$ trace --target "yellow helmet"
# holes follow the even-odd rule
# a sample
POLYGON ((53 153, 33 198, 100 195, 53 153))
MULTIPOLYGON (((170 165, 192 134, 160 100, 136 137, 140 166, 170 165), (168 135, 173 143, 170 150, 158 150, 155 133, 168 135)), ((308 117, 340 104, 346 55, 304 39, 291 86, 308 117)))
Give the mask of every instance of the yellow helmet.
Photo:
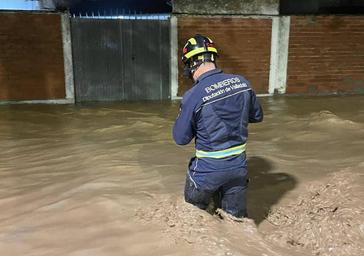
POLYGON ((197 33, 195 36, 189 39, 183 48, 182 53, 182 61, 185 66, 185 75, 191 76, 196 69, 204 62, 215 62, 217 55, 218 57, 218 52, 214 45, 213 41, 209 38, 201 35, 197 33))
POLYGON ((218 53, 218 52, 214 45, 213 41, 209 38, 201 35, 200 34, 196 34, 195 36, 189 39, 183 48, 183 50, 182 61, 185 63, 194 56, 199 55, 206 53, 211 53, 215 55, 215 57, 218 53))

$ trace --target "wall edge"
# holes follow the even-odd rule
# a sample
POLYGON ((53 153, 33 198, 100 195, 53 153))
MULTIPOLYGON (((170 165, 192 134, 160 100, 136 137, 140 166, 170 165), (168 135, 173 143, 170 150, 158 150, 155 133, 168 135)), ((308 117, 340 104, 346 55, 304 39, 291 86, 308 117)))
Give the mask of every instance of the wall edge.
POLYGON ((61 15, 62 38, 63 40, 63 49, 64 65, 65 85, 66 99, 75 102, 74 78, 73 67, 72 45, 71 36, 71 29, 70 18, 68 13, 61 15))
POLYGON ((178 36, 177 17, 173 15, 172 15, 170 19, 170 52, 171 56, 170 71, 170 75, 171 97, 169 97, 173 100, 178 98, 178 45, 178 36))
POLYGON ((0 100, 0 105, 17 104, 75 104, 74 99, 56 99, 52 100, 0 100))

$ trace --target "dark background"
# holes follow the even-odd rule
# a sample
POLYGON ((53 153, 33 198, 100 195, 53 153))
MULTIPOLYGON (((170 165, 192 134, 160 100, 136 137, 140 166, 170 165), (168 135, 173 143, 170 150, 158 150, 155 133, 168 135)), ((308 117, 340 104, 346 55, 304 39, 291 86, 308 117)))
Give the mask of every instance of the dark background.
MULTIPOLYGON (((93 13, 91 12, 110 15, 124 12, 129 13, 142 13, 146 14, 155 13, 172 13, 172 0, 27 0, 30 1, 38 1, 42 9, 63 11, 69 9, 72 14, 78 14, 93 13)), ((285 15, 323 14, 364 14, 364 0, 274 0, 279 3, 279 10, 280 14, 285 15)), ((194 2, 190 0, 178 0, 178 5, 187 5, 193 8, 194 2)), ((224 5, 224 1, 218 0, 217 5, 224 5)), ((199 2, 195 2, 196 6, 198 6, 199 2)), ((264 1, 260 1, 260 3, 264 3, 264 1)), ((242 0, 236 0, 237 2, 242 0)))
POLYGON ((120 9, 130 10, 134 11, 138 13, 169 13, 172 11, 172 7, 168 4, 171 1, 163 0, 101 0, 83 0, 72 4, 70 9, 71 13, 85 12, 85 11, 89 12, 93 11, 113 9, 113 10, 120 9))
MULTIPOLYGON (((104 11, 108 12, 125 9, 123 10, 139 13, 172 13, 172 0, 72 0, 60 0, 57 2, 69 7, 72 14, 97 11, 103 12, 104 11)), ((364 14, 364 0, 285 0, 280 0, 280 14, 360 14, 364 14)))
POLYGON ((169 13, 172 11, 171 0, 39 0, 40 5, 42 9, 48 9, 52 10, 56 9, 61 11, 69 9, 72 15, 73 14, 97 12, 103 13, 105 12, 109 14, 112 13, 122 13, 123 8, 127 13, 129 10, 133 13, 169 13))

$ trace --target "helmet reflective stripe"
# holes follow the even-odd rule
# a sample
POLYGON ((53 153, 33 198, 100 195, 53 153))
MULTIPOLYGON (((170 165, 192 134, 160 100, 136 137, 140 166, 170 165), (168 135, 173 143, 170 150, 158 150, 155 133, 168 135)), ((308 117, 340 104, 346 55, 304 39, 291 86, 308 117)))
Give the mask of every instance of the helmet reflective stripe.
POLYGON ((217 53, 217 52, 216 48, 212 47, 208 47, 207 50, 203 47, 199 48, 198 48, 191 51, 184 55, 186 56, 183 56, 187 59, 188 59, 195 55, 206 52, 210 52, 217 53))
POLYGON ((192 78, 193 74, 199 67, 202 63, 207 62, 215 62, 218 52, 214 45, 212 40, 209 38, 199 34, 197 34, 193 37, 189 38, 182 50, 182 61, 185 65, 184 74, 190 78, 192 78))
MULTIPOLYGON (((197 43, 197 42, 195 38, 191 38, 187 41, 190 42, 192 45, 196 45, 197 43)), ((187 44, 188 44, 188 43, 187 42, 187 44)))

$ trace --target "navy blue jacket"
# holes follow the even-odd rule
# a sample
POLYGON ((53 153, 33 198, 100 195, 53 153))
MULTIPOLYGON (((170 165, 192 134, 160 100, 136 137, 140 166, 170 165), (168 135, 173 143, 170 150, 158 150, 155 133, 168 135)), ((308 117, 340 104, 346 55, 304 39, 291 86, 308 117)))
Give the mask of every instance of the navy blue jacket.
MULTIPOLYGON (((196 149, 206 151, 215 151, 222 150, 247 143, 248 134, 248 123, 261 122, 263 119, 263 112, 254 92, 250 86, 249 82, 242 76, 231 74, 225 74, 219 69, 215 69, 201 75, 195 83, 193 87, 184 94, 181 104, 180 112, 175 123, 173 130, 173 137, 176 143, 180 145, 188 144, 195 137, 195 145, 196 149)), ((206 158, 192 158, 190 164, 190 170, 198 172, 225 171, 246 168, 246 159, 245 154, 232 156, 220 159, 206 158)))

